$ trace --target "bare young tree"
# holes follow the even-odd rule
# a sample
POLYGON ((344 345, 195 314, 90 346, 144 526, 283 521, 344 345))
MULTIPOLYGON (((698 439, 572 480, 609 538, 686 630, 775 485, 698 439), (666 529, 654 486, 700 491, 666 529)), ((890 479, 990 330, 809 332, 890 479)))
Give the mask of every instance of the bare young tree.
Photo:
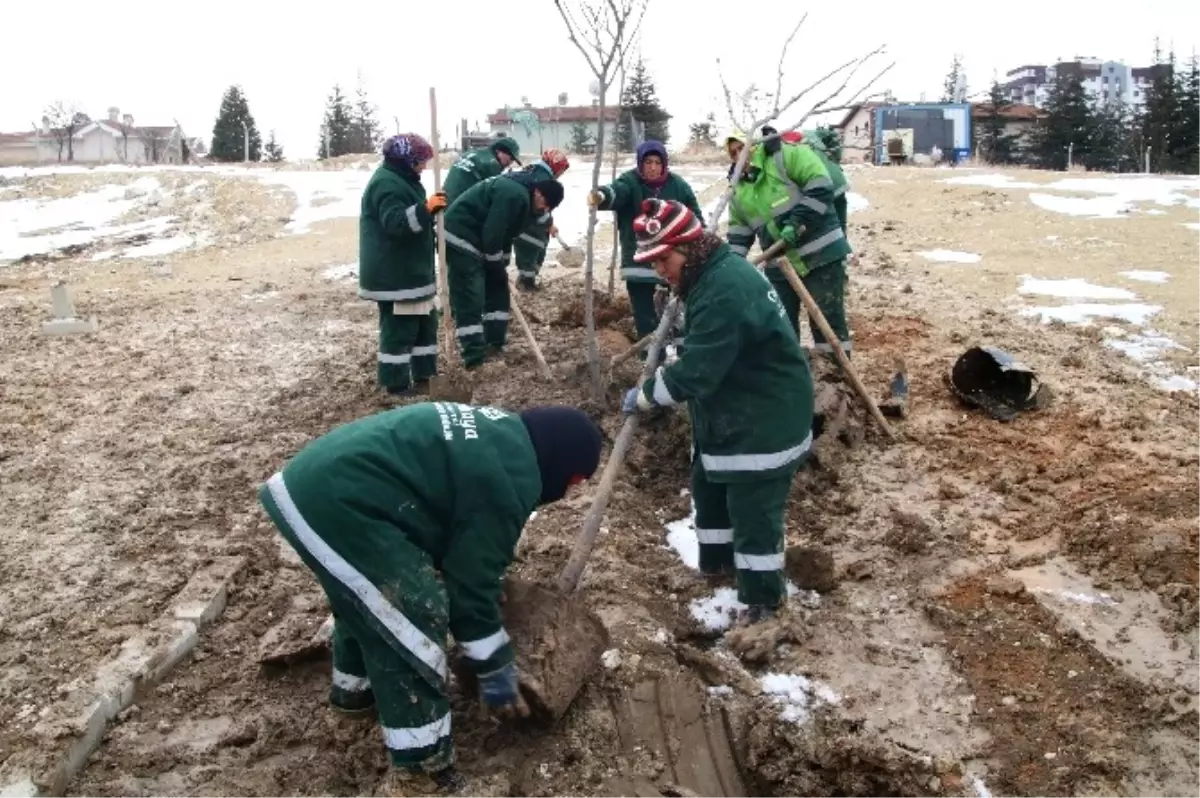
POLYGON ((138 135, 143 145, 145 157, 145 163, 152 164, 159 163, 165 155, 167 140, 163 138, 157 128, 149 127, 144 127, 137 130, 138 135))
MULTIPOLYGON (((598 190, 606 140, 606 98, 628 50, 628 43, 635 39, 645 13, 648 0, 576 0, 574 11, 567 8, 563 0, 554 1, 567 29, 568 37, 584 58, 598 85, 598 129, 593 168, 592 191, 598 190)), ((587 359, 593 399, 598 402, 603 399, 603 387, 595 322, 595 300, 593 290, 595 279, 594 246, 598 212, 591 207, 588 219, 585 270, 584 314, 588 348, 587 359)))
POLYGON ((854 90, 846 92, 861 68, 886 52, 886 46, 882 45, 864 55, 854 57, 834 67, 816 80, 793 94, 784 94, 784 70, 789 48, 808 16, 804 14, 792 30, 780 51, 773 92, 765 92, 754 83, 740 93, 731 90, 721 70, 721 60, 717 59, 718 71, 727 111, 731 122, 743 131, 747 138, 730 179, 730 186, 719 200, 710 221, 710 229, 715 230, 743 171, 753 145, 797 129, 814 115, 847 109, 874 96, 866 94, 895 64, 889 63, 854 90), (777 132, 771 137, 761 137, 761 126, 774 121, 777 132), (802 114, 794 115, 791 111, 807 97, 810 103, 802 114), (794 120, 785 127, 780 127, 784 116, 794 120), (821 98, 813 102, 809 96, 815 94, 821 98))
POLYGON ((46 107, 45 112, 49 130, 57 146, 58 162, 62 161, 65 148, 68 163, 74 159, 73 145, 73 136, 80 129, 90 123, 91 119, 74 104, 59 100, 46 107))
MULTIPOLYGON (((619 242, 619 229, 614 219, 612 227, 612 250, 610 260, 608 288, 608 295, 611 300, 615 294, 615 280, 618 264, 619 242)), ((623 103, 626 78, 625 60, 623 54, 619 59, 620 64, 619 69, 620 76, 618 85, 617 122, 617 129, 620 130, 621 116, 624 109, 623 103)), ((611 183, 616 181, 620 154, 620 145, 615 145, 612 149, 612 156, 611 183)))

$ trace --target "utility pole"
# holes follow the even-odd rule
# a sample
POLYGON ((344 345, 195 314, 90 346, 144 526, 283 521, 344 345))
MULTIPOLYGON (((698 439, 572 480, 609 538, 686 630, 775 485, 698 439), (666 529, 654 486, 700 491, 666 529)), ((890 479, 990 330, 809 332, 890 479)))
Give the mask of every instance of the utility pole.
POLYGON ((244 162, 248 163, 250 160, 250 143, 249 132, 247 123, 243 120, 241 123, 244 131, 244 162))
POLYGON ((398 116, 394 116, 394 119, 396 131, 396 135, 400 135, 400 127, 398 119, 398 116))

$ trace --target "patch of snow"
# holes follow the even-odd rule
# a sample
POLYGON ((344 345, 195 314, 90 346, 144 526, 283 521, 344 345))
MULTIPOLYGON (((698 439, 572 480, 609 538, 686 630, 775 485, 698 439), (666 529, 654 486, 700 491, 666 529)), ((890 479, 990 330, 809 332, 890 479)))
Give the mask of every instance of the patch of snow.
POLYGON ((25 198, 0 203, 0 261, 16 260, 29 255, 40 255, 70 246, 87 244, 106 236, 131 231, 131 225, 111 226, 112 222, 138 206, 138 199, 126 199, 126 186, 116 185, 59 199, 43 200, 25 198))
POLYGON ((322 271, 322 278, 328 281, 333 282, 345 280, 356 279, 358 275, 358 262, 336 265, 328 267, 322 271))
POLYGON ((733 688, 728 685, 714 685, 707 688, 708 695, 715 697, 723 697, 733 695, 733 688))
POLYGON ((1156 209, 1147 209, 1141 212, 1147 215, 1165 215, 1168 213, 1162 210, 1156 209))
POLYGON ((1053 242, 1053 241, 1057 241, 1060 237, 1057 235, 1050 235, 1046 236, 1045 240, 1053 242))
POLYGON ((1197 382, 1181 375, 1176 374, 1163 378, 1156 378, 1154 381, 1155 386, 1162 390, 1169 392, 1180 391, 1194 392, 1200 387, 1197 382))
POLYGON ((699 545, 695 530, 695 515, 694 507, 692 513, 686 518, 671 522, 666 525, 667 531, 667 545, 677 553, 685 566, 693 570, 699 570, 699 545))
POLYGON ((839 703, 841 699, 828 685, 799 674, 772 673, 762 675, 759 681, 761 688, 781 710, 780 716, 785 722, 800 724, 807 722, 811 717, 812 710, 822 705, 839 703))
POLYGON ((270 171, 260 176, 260 180, 267 185, 280 185, 288 189, 296 198, 297 205, 284 229, 293 234, 302 234, 308 232, 313 224, 332 219, 354 217, 360 214, 362 193, 372 173, 356 170, 325 171, 270 171))
POLYGON ((1140 326, 1145 325, 1150 318, 1162 310, 1161 306, 1155 306, 1142 303, 1111 305, 1095 303, 1085 303, 1053 307, 1034 307, 1021 310, 1021 316, 1040 316, 1042 322, 1058 321, 1086 325, 1094 318, 1116 319, 1140 326))
POLYGON ((849 214, 866 210, 870 207, 870 203, 866 197, 855 192, 847 192, 847 213, 849 214))
POLYGON ((601 656, 601 663, 606 669, 613 670, 620 666, 622 658, 619 650, 614 648, 604 651, 601 656))
POLYGON ((124 257, 152 257, 166 255, 189 248, 196 243, 194 237, 184 234, 180 234, 171 237, 156 239, 143 244, 128 248, 122 253, 124 257))
POLYGON ((1109 337, 1103 342, 1106 346, 1119 351, 1134 360, 1143 363, 1153 362, 1159 360, 1165 352, 1176 349, 1186 349, 1171 338, 1155 330, 1147 329, 1144 333, 1134 334, 1127 337, 1109 337))
POLYGON ((1131 300, 1137 299, 1137 295, 1125 289, 1108 287, 1092 284, 1083 279, 1076 278, 1064 279, 1039 279, 1025 274, 1017 292, 1024 294, 1033 294, 1063 298, 1080 299, 1131 300))
POLYGON ((1200 223, 1183 223, 1183 225, 1189 229, 1196 231, 1200 231, 1200 223))
POLYGON ((1000 188, 1022 189, 1039 188, 1039 184, 1030 182, 1014 180, 1010 175, 990 173, 975 175, 965 175, 941 180, 940 182, 951 184, 966 185, 1000 188))
POLYGON ((107 250, 95 254, 89 259, 94 262, 107 260, 116 257, 119 253, 114 250, 107 250))
POLYGON ((1129 201, 1118 195, 1110 195, 1091 197, 1074 197, 1037 193, 1031 193, 1028 198, 1037 206, 1049 211, 1072 216, 1099 219, 1110 219, 1125 218, 1132 206, 1129 201))
POLYGON ((937 249, 939 250, 926 251, 917 253, 927 260, 931 261, 970 264, 979 262, 982 256, 974 253, 937 249))
POLYGON ((1049 190, 1066 191, 1109 195, 1120 198, 1126 202, 1152 202, 1164 206, 1189 203, 1189 198, 1182 192, 1200 190, 1200 178, 1174 178, 1140 175, 1129 175, 1121 177, 1095 177, 1062 179, 1043 187, 1049 190))
POLYGON ((1161 284, 1167 282, 1170 276, 1169 272, 1146 270, 1133 270, 1120 272, 1120 275, 1132 280, 1137 281, 1155 283, 1161 284))
POLYGON ((992 795, 983 782, 977 775, 971 774, 971 782, 978 798, 992 798, 992 795))
POLYGON ((1115 599, 1110 595, 1105 593, 1098 593, 1094 594, 1065 590, 1054 590, 1046 588, 1036 588, 1036 591, 1055 596, 1069 602, 1087 604, 1113 605, 1117 603, 1115 599))
MULTIPOLYGON (((716 589, 711 596, 692 601, 689 606, 690 614, 708 631, 713 632, 724 631, 730 627, 737 612, 747 609, 747 605, 738 601, 736 588, 725 587, 716 589)), ((786 586, 789 599, 795 598, 805 607, 814 608, 820 605, 820 595, 814 591, 800 590, 790 580, 786 586)))

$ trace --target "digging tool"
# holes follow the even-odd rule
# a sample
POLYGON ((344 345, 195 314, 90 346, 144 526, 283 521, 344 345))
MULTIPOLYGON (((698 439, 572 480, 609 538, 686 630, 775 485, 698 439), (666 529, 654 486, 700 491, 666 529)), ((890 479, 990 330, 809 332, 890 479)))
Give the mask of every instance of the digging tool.
MULTIPOLYGON (((437 284, 441 307, 440 314, 443 330, 446 369, 444 373, 433 377, 430 386, 430 399, 468 404, 472 400, 473 391, 470 381, 461 368, 461 358, 451 317, 447 277, 447 261, 444 210, 436 218, 438 269, 437 284)), ((434 151, 433 163, 435 192, 441 192, 440 148, 438 135, 436 90, 432 86, 429 92, 431 120, 431 144, 434 151)))
POLYGON ((559 265, 569 268, 578 268, 582 266, 584 261, 584 257, 582 253, 568 245, 561 235, 556 235, 555 237, 563 251, 556 256, 559 265))
POLYGON ((544 378, 549 381, 553 380, 553 374, 550 369, 527 321, 515 297, 517 291, 515 286, 510 279, 510 307, 524 333, 538 364, 540 370, 544 378))
MULTIPOLYGON (((876 423, 892 442, 896 440, 896 435, 883 416, 875 402, 870 398, 865 387, 851 365, 843 350, 836 344, 831 347, 832 352, 854 389, 876 423)), ((797 272, 787 263, 779 268, 801 300, 806 311, 816 324, 828 342, 836 342, 841 339, 834 333, 814 299, 804 286, 797 272)))

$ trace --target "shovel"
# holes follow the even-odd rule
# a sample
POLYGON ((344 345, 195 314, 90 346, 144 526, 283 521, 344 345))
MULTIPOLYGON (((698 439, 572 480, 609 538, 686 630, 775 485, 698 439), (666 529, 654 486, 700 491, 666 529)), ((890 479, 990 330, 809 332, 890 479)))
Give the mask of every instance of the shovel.
MULTIPOLYGON (((437 272, 438 281, 437 286, 441 305, 440 314, 443 330, 446 371, 432 378, 430 384, 430 400, 445 401, 468 404, 474 395, 471 383, 461 366, 461 356, 458 352, 456 335, 451 317, 447 277, 447 263, 444 210, 436 217, 438 267, 437 272)), ((440 149, 438 133, 436 91, 430 87, 431 141, 434 152, 433 164, 435 192, 441 191, 440 149)))

